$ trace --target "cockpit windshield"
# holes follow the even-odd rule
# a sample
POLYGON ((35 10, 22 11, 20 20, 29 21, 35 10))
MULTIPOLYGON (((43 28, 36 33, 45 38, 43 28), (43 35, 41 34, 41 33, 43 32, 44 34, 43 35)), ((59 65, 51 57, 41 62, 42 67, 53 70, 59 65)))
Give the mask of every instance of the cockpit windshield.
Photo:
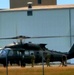
POLYGON ((1 54, 3 50, 0 50, 0 54, 1 54))
POLYGON ((0 50, 0 55, 6 55, 7 53, 7 51, 5 50, 0 50))
POLYGON ((0 52, 0 56, 6 56, 8 52, 9 51, 12 49, 8 48, 4 48, 6 49, 1 49, 0 52))

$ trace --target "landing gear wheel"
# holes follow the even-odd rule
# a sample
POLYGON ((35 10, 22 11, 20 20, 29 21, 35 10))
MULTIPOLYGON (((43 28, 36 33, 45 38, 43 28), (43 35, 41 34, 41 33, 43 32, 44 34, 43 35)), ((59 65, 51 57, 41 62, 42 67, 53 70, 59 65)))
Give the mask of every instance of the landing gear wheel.
POLYGON ((21 63, 21 67, 25 67, 26 65, 26 63, 22 62, 21 63))
POLYGON ((6 63, 4 63, 3 66, 6 67, 6 63))

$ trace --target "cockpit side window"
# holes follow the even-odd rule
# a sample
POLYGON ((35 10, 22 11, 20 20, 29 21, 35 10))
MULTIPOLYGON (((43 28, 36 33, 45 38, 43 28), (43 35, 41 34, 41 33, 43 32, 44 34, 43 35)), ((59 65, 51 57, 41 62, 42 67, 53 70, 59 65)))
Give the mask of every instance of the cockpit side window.
POLYGON ((13 54, 13 51, 11 49, 8 54, 10 56, 14 55, 13 54))

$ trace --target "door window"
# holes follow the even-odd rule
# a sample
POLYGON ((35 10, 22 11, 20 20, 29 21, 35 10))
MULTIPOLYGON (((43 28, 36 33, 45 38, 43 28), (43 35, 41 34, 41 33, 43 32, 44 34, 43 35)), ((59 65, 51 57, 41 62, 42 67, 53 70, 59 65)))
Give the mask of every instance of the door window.
POLYGON ((25 51, 25 55, 29 55, 29 51, 25 51))

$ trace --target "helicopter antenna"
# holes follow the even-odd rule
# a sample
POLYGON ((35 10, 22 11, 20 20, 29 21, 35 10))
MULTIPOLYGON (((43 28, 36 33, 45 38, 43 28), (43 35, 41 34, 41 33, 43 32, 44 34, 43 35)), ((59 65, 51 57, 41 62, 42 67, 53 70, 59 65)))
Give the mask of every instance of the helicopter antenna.
POLYGON ((17 23, 16 25, 16 37, 18 32, 17 29, 17 23))
MULTIPOLYGON (((17 43, 22 44, 22 40, 24 39, 20 38, 19 37, 19 42, 17 38, 16 41, 17 39, 17 43)), ((16 36, 18 36, 18 28, 16 23, 16 36)))
MULTIPOLYGON (((18 36, 18 32, 17 25, 16 23, 16 36, 18 36)), ((17 40, 16 38, 17 42, 19 41, 17 40)))

